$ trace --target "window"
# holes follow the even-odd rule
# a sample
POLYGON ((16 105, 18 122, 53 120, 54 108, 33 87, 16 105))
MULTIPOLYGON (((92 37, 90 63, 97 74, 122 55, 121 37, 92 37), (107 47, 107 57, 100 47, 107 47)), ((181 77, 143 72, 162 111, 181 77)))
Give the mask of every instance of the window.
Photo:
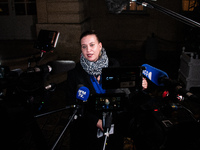
POLYGON ((8 0, 1 0, 0 3, 0 15, 9 15, 9 11, 8 0))
POLYGON ((13 14, 18 15, 36 15, 36 0, 0 0, 0 16, 13 14))
POLYGON ((36 3, 35 1, 37 0, 14 0, 15 10, 15 14, 18 15, 36 15, 36 3))
POLYGON ((126 7, 124 8, 124 12, 143 12, 145 10, 143 6, 142 5, 138 5, 136 2, 136 0, 130 0, 126 7))
POLYGON ((185 11, 193 11, 196 6, 197 8, 198 2, 197 1, 199 0, 182 0, 182 10, 185 11))

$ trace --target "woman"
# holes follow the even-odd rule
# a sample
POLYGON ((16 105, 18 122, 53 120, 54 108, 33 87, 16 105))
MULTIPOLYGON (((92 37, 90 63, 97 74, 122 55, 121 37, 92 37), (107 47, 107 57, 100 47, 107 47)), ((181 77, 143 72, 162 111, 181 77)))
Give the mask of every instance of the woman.
MULTIPOLYGON (((104 48, 103 48, 101 43, 97 35, 94 31, 86 31, 81 35, 80 39, 81 47, 81 51, 80 62, 76 64, 76 67, 72 70, 68 72, 67 87, 67 100, 70 104, 74 104, 76 96, 77 89, 80 84, 83 85, 89 89, 91 94, 95 94, 96 93, 101 94, 107 92, 102 88, 101 79, 102 68, 105 68, 109 66, 116 66, 119 64, 114 61, 109 59, 104 48)), ((102 114, 94 113, 87 111, 84 116, 74 121, 71 127, 71 138, 72 142, 71 145, 72 149, 85 149, 89 150, 90 149, 94 150, 100 148, 98 149, 102 149, 103 144, 101 140, 97 139, 97 130, 98 128, 103 131, 102 122, 102 114)))

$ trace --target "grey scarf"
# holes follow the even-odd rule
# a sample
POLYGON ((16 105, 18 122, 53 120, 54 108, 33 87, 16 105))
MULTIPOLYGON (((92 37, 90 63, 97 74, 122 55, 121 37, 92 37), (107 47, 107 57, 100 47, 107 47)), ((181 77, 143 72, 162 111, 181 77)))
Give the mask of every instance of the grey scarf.
POLYGON ((104 48, 102 48, 101 53, 101 55, 97 61, 95 62, 88 61, 83 55, 81 52, 81 54, 80 61, 81 65, 86 72, 90 75, 98 76, 99 75, 102 73, 102 68, 107 68, 108 66, 108 58, 106 52, 104 48))

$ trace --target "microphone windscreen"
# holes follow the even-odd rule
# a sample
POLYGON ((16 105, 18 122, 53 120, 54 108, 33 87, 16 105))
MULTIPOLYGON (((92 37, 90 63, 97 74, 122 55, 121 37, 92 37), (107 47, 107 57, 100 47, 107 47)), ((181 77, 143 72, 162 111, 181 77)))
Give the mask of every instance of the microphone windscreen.
POLYGON ((129 0, 105 0, 107 5, 107 7, 109 11, 110 12, 116 14, 118 14, 122 12, 125 6, 127 6, 129 4, 129 0))
POLYGON ((147 64, 143 64, 142 66, 143 66, 147 69, 143 70, 143 75, 145 76, 151 81, 158 86, 162 86, 165 85, 161 82, 158 81, 160 81, 160 77, 161 78, 167 77, 168 79, 168 74, 163 71, 151 66, 147 64))
POLYGON ((54 61, 50 62, 49 61, 48 66, 51 66, 52 70, 51 73, 53 75, 57 74, 66 73, 70 70, 74 68, 75 68, 76 63, 74 61, 62 60, 58 60, 54 61))
POLYGON ((76 95, 76 98, 83 101, 87 101, 88 98, 90 94, 90 92, 88 88, 84 86, 83 86, 79 88, 76 95))

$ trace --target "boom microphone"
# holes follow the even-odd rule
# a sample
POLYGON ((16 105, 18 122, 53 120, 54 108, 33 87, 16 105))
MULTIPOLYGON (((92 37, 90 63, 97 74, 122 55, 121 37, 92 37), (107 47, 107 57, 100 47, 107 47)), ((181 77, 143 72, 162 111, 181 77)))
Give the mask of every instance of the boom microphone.
POLYGON ((107 7, 110 12, 116 14, 117 14, 121 13, 124 7, 128 5, 126 4, 129 4, 129 0, 106 0, 107 7))
MULTIPOLYGON (((110 12, 116 14, 118 14, 122 12, 124 8, 124 6, 125 8, 128 4, 129 6, 130 0, 106 0, 107 7, 110 12)), ((144 2, 140 0, 131 0, 137 3, 135 4, 141 5, 145 7, 154 8, 152 5, 146 2, 144 2)))
POLYGON ((146 69, 147 70, 143 70, 143 75, 145 76, 151 81, 158 86, 164 86, 164 83, 160 81, 163 79, 167 79, 169 78, 167 73, 166 73, 163 71, 151 66, 147 64, 143 64, 142 67, 143 65, 146 69))

